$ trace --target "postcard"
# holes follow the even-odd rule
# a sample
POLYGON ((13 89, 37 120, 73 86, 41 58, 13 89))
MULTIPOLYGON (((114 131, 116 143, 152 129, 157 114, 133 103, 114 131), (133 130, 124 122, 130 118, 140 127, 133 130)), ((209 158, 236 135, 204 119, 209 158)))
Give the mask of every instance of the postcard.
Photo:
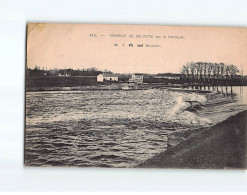
POLYGON ((131 25, 28 23, 27 28, 25 95, 25 141, 24 162, 25 166, 39 166, 133 168, 182 168, 205 169, 246 169, 247 79, 247 28, 243 27, 164 26, 160 25, 131 25))

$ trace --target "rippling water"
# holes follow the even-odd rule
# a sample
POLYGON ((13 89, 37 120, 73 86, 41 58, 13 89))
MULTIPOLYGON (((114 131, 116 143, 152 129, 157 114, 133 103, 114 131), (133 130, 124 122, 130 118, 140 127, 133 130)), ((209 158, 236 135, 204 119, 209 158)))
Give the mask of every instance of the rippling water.
POLYGON ((178 96, 185 96, 183 94, 156 89, 151 90, 115 91, 71 91, 49 92, 27 92, 26 97, 26 117, 25 164, 35 166, 55 166, 110 167, 131 167, 151 157, 155 154, 165 150, 167 146, 167 134, 172 131, 189 128, 189 124, 182 124, 178 122, 169 120, 168 112, 176 105, 178 96))

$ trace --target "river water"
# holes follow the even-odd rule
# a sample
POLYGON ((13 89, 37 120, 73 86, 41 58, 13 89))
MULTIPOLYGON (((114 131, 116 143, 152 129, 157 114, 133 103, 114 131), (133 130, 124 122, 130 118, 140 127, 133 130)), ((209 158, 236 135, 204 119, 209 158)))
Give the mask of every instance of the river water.
MULTIPOLYGON (((195 127, 206 126, 210 126, 210 122, 192 113, 185 110, 187 106, 184 100, 198 101, 204 103, 208 100, 203 95, 173 92, 165 90, 155 89, 148 90, 136 90, 124 91, 120 90, 78 91, 66 91, 26 92, 26 120, 25 143, 25 164, 32 166, 60 166, 101 167, 132 167, 155 155, 165 150, 167 146, 167 135, 173 131, 195 127)), ((236 87, 232 90, 238 94, 236 99, 244 99, 240 93, 240 87, 236 87)), ((245 86, 243 91, 246 92, 245 86)))

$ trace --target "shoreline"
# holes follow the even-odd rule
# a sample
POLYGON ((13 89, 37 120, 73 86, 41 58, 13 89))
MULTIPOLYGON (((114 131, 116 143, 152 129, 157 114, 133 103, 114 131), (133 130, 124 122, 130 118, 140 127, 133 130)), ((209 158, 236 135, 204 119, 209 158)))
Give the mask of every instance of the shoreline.
POLYGON ((160 153, 143 162, 135 167, 142 168, 184 168, 207 169, 207 168, 214 169, 247 169, 246 160, 246 138, 247 116, 247 110, 237 113, 231 114, 231 116, 224 120, 210 127, 201 128, 199 129, 185 132, 181 133, 187 138, 182 139, 180 143, 175 144, 175 146, 168 147, 166 151, 160 153))
MULTIPOLYGON (((120 82, 118 83, 114 83, 108 84, 98 83, 94 85, 90 85, 70 86, 58 86, 50 87, 52 86, 42 87, 27 87, 26 85, 25 91, 28 92, 33 92, 54 91, 88 91, 109 90, 123 90, 124 87, 130 87, 129 91, 130 90, 138 90, 159 89, 165 89, 172 92, 187 93, 191 93, 206 94, 214 92, 216 93, 220 93, 224 92, 220 90, 206 89, 190 89, 184 86, 180 85, 168 85, 161 83, 142 83, 138 84, 125 82, 120 82)), ((236 87, 236 86, 232 86, 232 87, 236 87)), ((237 86, 237 87, 241 87, 239 86, 237 86)))

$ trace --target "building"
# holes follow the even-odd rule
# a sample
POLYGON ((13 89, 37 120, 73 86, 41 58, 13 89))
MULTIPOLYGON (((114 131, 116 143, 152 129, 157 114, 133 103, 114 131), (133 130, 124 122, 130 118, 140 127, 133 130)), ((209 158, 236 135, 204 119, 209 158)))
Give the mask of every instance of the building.
POLYGON ((118 76, 111 73, 101 73, 103 74, 99 74, 97 77, 97 82, 112 81, 118 81, 118 76))
POLYGON ((139 83, 143 83, 143 75, 141 74, 133 74, 131 78, 130 77, 129 82, 139 83))
POLYGON ((159 79, 160 78, 172 80, 179 80, 180 79, 182 75, 180 74, 166 73, 162 73, 164 74, 158 74, 153 77, 159 79))
POLYGON ((59 73, 59 75, 57 76, 64 77, 70 77, 72 75, 67 73, 63 74, 59 73))

